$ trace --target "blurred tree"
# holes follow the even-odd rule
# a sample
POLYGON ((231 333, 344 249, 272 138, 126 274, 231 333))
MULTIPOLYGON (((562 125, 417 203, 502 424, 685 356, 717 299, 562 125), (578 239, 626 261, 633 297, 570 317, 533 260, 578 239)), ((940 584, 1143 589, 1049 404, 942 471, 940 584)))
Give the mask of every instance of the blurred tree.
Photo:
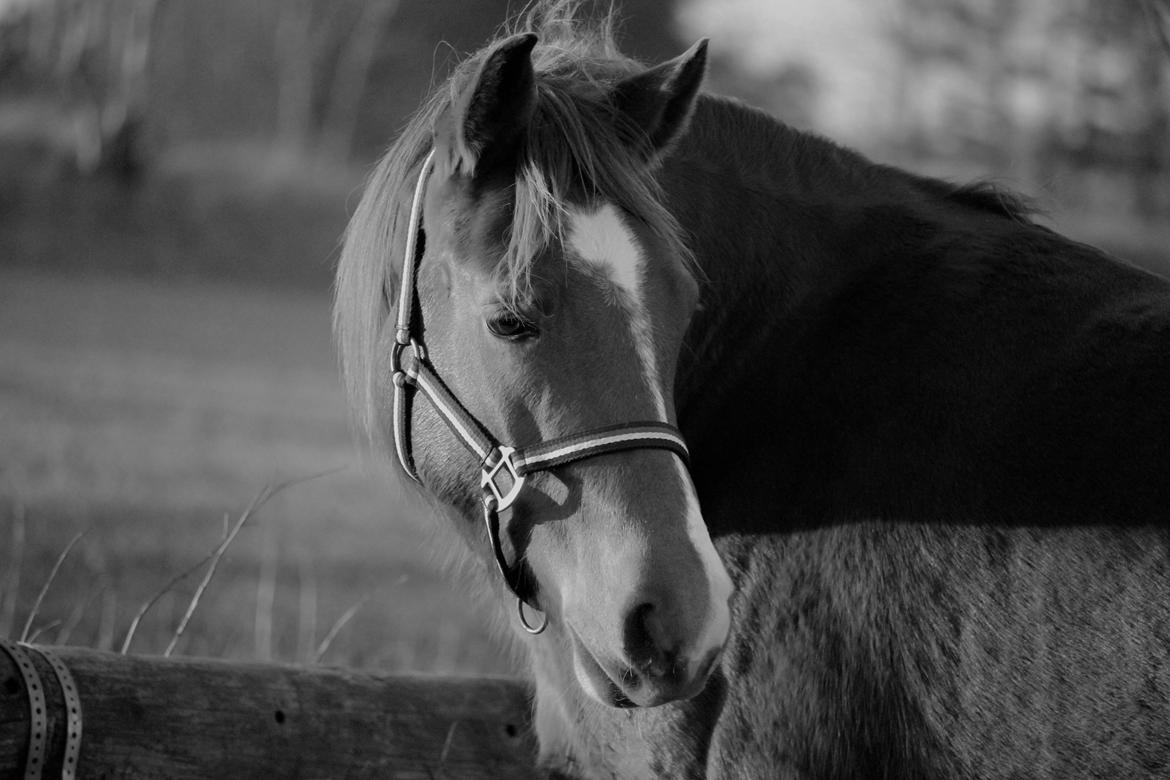
POLYGON ((374 59, 388 24, 399 10, 400 0, 383 0, 368 3, 360 15, 340 55, 331 80, 328 108, 324 119, 322 141, 328 152, 338 158, 346 157, 350 153, 358 118, 361 100, 365 92, 374 59))
POLYGON ((735 60, 734 53, 716 49, 710 56, 706 87, 714 93, 734 95, 750 104, 774 115, 795 128, 808 130, 815 128, 821 84, 816 69, 805 62, 791 61, 776 69, 761 73, 745 71, 735 60))
POLYGON ((1139 0, 1143 9, 1155 34, 1158 38, 1167 57, 1170 57, 1170 0, 1139 0))
POLYGON ((1079 34, 1081 46, 1076 81, 1072 84, 1079 110, 1074 116, 1066 116, 1052 126, 1052 135, 1069 165, 1083 169, 1103 169, 1121 174, 1130 180, 1132 204, 1138 214, 1151 218, 1170 211, 1170 80, 1170 59, 1161 48, 1157 28, 1147 10, 1153 4, 1133 3, 1099 3, 1084 0, 1067 5, 1058 21, 1079 34))
POLYGON ((1170 60, 1160 46, 1157 31, 1169 16, 1167 0, 1109 3, 1092 0, 1035 0, 1027 5, 1004 0, 901 0, 899 21, 891 32, 901 59, 901 78, 896 94, 902 119, 901 146, 906 156, 921 157, 959 154, 1013 174, 1036 185, 1062 172, 1073 172, 1085 185, 1082 190, 1108 191, 1117 199, 1117 187, 1088 187, 1088 175, 1129 182, 1128 206, 1151 217, 1170 209, 1170 60))
MULTIPOLYGON (((470 3, 463 0, 402 0, 388 34, 375 55, 371 68, 367 92, 358 117, 354 145, 359 150, 380 150, 417 107, 432 86, 447 76, 454 64, 497 34, 505 21, 527 6, 526 0, 480 0, 470 3)), ((614 5, 619 15, 617 34, 623 51, 646 62, 657 62, 680 54, 689 43, 679 38, 674 21, 677 0, 588 0, 582 4, 584 12, 602 12, 614 5)))
MULTIPOLYGON (((622 51, 646 63, 657 63, 678 56, 695 41, 682 39, 674 21, 678 0, 627 0, 616 4, 619 10, 618 39, 622 51)), ((601 7, 608 8, 610 3, 602 3, 601 7)))
POLYGON ((277 137, 285 144, 296 147, 307 147, 311 133, 315 66, 319 58, 318 47, 323 36, 314 34, 313 16, 314 0, 284 0, 275 6, 274 49, 277 68, 277 137))
POLYGON ((1150 107, 1145 134, 1146 147, 1145 151, 1149 164, 1138 184, 1139 207, 1146 217, 1170 217, 1170 133, 1170 41, 1170 0, 1139 0, 1147 24, 1161 48, 1161 59, 1151 50, 1143 58, 1141 71, 1144 82, 1144 91, 1155 99, 1150 107))
POLYGON ((154 40, 154 18, 162 0, 43 0, 23 6, 3 22, 10 47, 8 72, 20 71, 26 82, 48 86, 57 96, 62 111, 48 121, 71 125, 72 132, 59 133, 59 137, 72 139, 74 161, 82 172, 107 171, 126 181, 133 180, 143 168, 145 155, 142 132, 147 94, 147 68, 154 40))
POLYGON ((389 25, 399 8, 399 0, 365 0, 361 3, 332 0, 282 0, 275 4, 274 47, 277 77, 277 137, 285 145, 301 150, 317 147, 337 158, 348 156, 362 96, 366 87, 374 55, 387 36, 389 25))
MULTIPOLYGON (((130 177, 146 162, 146 138, 161 149, 192 144, 275 145, 302 155, 321 152, 332 158, 366 157, 385 145, 433 85, 445 77, 455 62, 496 35, 504 21, 523 6, 514 0, 236 0, 37 0, 19 12, 0 16, 0 94, 19 92, 55 99, 58 113, 85 127, 71 144, 80 170, 114 170, 130 177)), ((623 20, 617 29, 624 49, 643 60, 659 61, 684 50, 672 23, 675 0, 627 0, 616 9, 623 20)), ((583 12, 601 12, 610 8, 610 0, 584 0, 583 12)))

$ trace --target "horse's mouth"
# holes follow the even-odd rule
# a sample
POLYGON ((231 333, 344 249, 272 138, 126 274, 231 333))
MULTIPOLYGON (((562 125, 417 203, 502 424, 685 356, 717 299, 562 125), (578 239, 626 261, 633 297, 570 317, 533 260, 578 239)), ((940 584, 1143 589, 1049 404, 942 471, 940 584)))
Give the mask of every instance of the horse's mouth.
POLYGON ((702 690, 720 654, 719 650, 714 651, 704 661, 694 676, 687 679, 677 679, 665 684, 652 683, 634 669, 625 664, 613 669, 600 662, 572 627, 566 624, 573 648, 575 672, 582 687, 590 697, 604 704, 619 708, 638 708, 659 706, 674 701, 691 698, 702 690))
POLYGON ((634 708, 640 706, 629 698, 607 670, 600 664, 574 630, 569 626, 569 633, 572 642, 575 670, 582 686, 589 695, 605 704, 620 708, 634 708))

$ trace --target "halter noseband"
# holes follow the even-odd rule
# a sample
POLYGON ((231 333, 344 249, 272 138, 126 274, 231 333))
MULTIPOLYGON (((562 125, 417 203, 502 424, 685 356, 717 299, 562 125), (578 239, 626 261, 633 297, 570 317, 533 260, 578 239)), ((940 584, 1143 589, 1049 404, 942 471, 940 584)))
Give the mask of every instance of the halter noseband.
POLYGON ((539 634, 548 624, 547 614, 540 626, 532 626, 526 619, 516 571, 506 562, 500 541, 499 513, 512 505, 520 493, 529 474, 589 458, 624 450, 649 448, 670 450, 686 462, 689 453, 679 429, 663 421, 632 422, 592 429, 519 448, 501 445, 449 390, 432 368, 420 335, 416 336, 413 312, 418 260, 417 239, 422 227, 422 203, 426 182, 433 168, 434 150, 423 161, 413 195, 398 306, 395 341, 391 358, 393 382, 393 430, 396 453, 403 470, 415 481, 420 481, 412 459, 409 430, 411 389, 420 389, 458 439, 479 459, 484 518, 496 563, 507 586, 517 598, 520 621, 528 633, 539 634), (502 488, 498 481, 501 472, 505 472, 511 483, 502 488))

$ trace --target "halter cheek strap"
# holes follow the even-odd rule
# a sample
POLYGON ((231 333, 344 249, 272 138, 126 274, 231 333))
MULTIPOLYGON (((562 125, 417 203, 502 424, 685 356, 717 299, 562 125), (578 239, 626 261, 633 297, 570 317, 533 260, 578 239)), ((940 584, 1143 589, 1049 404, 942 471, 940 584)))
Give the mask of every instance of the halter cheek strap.
POLYGON ((415 481, 419 481, 411 453, 410 420, 410 398, 416 389, 427 398, 446 425, 479 461, 485 523, 497 566, 507 585, 517 598, 521 624, 530 633, 540 633, 547 625, 547 616, 539 626, 533 626, 526 620, 518 573, 506 561, 500 540, 499 513, 510 507, 522 491, 527 475, 604 454, 633 449, 664 449, 687 461, 689 453, 681 433, 674 425, 661 421, 641 421, 596 428, 517 448, 501 444, 460 402, 433 370, 420 336, 416 336, 413 316, 418 258, 417 248, 422 218, 422 204, 426 182, 434 166, 434 150, 423 161, 413 196, 398 305, 395 338, 391 361, 393 381, 393 432, 396 455, 404 471, 415 481))

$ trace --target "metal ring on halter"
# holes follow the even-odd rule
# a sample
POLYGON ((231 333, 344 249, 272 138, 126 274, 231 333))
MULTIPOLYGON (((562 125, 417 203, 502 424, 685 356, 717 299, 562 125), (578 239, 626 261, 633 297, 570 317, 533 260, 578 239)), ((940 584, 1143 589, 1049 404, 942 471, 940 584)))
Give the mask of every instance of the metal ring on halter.
POLYGON ((399 375, 404 377, 408 374, 403 359, 403 353, 408 348, 412 350, 414 362, 426 362, 427 356, 425 346, 412 336, 406 343, 396 341, 391 351, 390 360, 390 366, 391 372, 397 383, 399 375))
POLYGON ((526 617, 525 612, 526 603, 517 590, 512 572, 506 562, 499 537, 499 518, 497 509, 498 503, 491 491, 485 489, 483 501, 485 520, 490 542, 497 566, 506 585, 516 598, 518 605, 518 613, 521 625, 527 633, 534 635, 540 634, 547 628, 549 621, 547 613, 543 613, 543 621, 537 626, 533 626, 526 617))
POLYGON ((534 627, 528 621, 525 614, 525 606, 526 602, 517 595, 517 605, 519 620, 524 630, 531 635, 537 635, 543 632, 547 627, 549 623, 549 618, 547 612, 541 612, 543 619, 539 626, 534 627))

